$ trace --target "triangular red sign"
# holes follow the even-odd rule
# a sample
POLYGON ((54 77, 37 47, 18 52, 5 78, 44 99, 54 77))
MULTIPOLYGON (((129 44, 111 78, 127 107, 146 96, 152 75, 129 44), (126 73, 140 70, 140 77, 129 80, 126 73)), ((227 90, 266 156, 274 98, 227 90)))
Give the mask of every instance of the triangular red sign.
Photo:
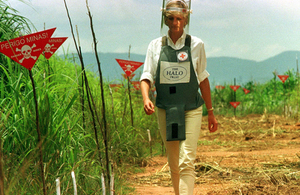
POLYGON ((128 74, 122 74, 122 75, 125 79, 129 78, 130 81, 135 75, 136 74, 132 74, 129 76, 126 75, 128 74))
POLYGON ((116 59, 116 60, 126 74, 128 76, 129 76, 144 63, 141 62, 131 61, 126 60, 116 59))
POLYGON ((138 90, 140 89, 140 82, 138 81, 131 81, 132 84, 135 89, 138 90))
POLYGON ((219 85, 215 86, 216 88, 217 89, 221 90, 225 88, 225 86, 219 85))
POLYGON ((245 88, 243 88, 245 94, 251 93, 249 92, 251 91, 245 88))
POLYGON ((6 41, 0 43, 0 52, 4 54, 10 58, 23 66, 29 70, 31 70, 37 60, 54 32, 56 28, 53 28, 48 30, 42 31, 13 39, 6 41))
POLYGON ((123 84, 109 84, 109 87, 113 88, 116 87, 118 88, 123 87, 123 84))
POLYGON ((236 107, 241 103, 239 102, 230 102, 230 103, 234 108, 238 108, 236 107))
POLYGON ((289 75, 278 75, 279 78, 283 83, 288 79, 289 75))
POLYGON ((115 90, 116 91, 120 89, 122 86, 123 88, 123 84, 109 84, 109 86, 110 88, 115 90))
POLYGON ((238 85, 232 85, 234 86, 229 86, 235 91, 237 91, 237 88, 238 90, 240 86, 238 85))
POLYGON ((43 53, 46 59, 49 59, 57 50, 65 41, 68 37, 56 37, 54 38, 50 38, 44 49, 43 53))

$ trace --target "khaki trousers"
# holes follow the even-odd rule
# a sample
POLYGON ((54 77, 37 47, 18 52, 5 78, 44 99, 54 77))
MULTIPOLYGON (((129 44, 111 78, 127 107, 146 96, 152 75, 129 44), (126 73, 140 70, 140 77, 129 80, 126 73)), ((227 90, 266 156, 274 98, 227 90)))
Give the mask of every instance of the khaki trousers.
POLYGON ((165 145, 168 162, 170 169, 173 187, 176 195, 193 195, 195 177, 194 166, 194 161, 196 157, 197 145, 198 139, 200 134, 202 118, 202 106, 193 110, 185 111, 186 140, 182 141, 166 141, 166 113, 164 109, 158 108, 158 120, 161 136, 165 145))

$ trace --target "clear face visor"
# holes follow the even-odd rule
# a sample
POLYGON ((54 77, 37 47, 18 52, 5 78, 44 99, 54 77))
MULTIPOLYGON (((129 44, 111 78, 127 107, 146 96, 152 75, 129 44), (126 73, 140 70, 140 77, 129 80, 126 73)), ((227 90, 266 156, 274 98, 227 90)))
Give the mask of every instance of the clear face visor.
POLYGON ((162 12, 161 23, 161 35, 163 36, 167 35, 169 29, 167 25, 165 23, 166 17, 165 17, 168 12, 172 14, 172 13, 176 13, 180 14, 188 16, 187 17, 187 23, 185 27, 185 32, 188 33, 189 31, 190 13, 192 13, 192 10, 190 9, 191 5, 191 1, 177 0, 163 0, 162 12), (178 7, 178 5, 181 6, 183 7, 178 7))

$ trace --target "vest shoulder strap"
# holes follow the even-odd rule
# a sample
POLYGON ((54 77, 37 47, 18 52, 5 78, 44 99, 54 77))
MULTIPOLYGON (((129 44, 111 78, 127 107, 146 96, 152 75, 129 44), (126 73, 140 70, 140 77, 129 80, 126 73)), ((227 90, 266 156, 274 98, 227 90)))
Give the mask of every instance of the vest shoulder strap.
MULTIPOLYGON (((186 36, 185 42, 185 46, 186 46, 190 47, 191 45, 191 37, 188 33, 186 36)), ((163 36, 162 39, 162 47, 167 45, 167 36, 163 36)))
POLYGON ((186 36, 185 42, 185 46, 186 46, 190 47, 191 45, 191 37, 188 33, 186 36))
POLYGON ((162 39, 162 47, 167 45, 167 36, 163 36, 162 39))

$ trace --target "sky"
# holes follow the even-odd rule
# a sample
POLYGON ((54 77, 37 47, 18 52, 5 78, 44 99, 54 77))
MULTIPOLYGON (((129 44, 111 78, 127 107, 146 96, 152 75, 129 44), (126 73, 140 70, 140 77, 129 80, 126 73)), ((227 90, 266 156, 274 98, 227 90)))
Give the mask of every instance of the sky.
MULTIPOLYGON (((190 19, 189 34, 199 37, 204 42, 207 57, 218 57, 222 56, 253 60, 258 61, 262 61, 285 51, 295 50, 300 51, 300 0, 193 0, 191 3, 192 13, 190 19)), ((98 52, 103 53, 113 52, 120 53, 128 53, 130 46, 130 52, 145 55, 150 41, 160 36, 160 29, 162 0, 88 0, 88 2, 93 19, 93 24, 98 44, 98 52)), ((22 0, 28 3, 26 5, 19 0, 7 0, 8 4, 13 8, 18 10, 19 14, 28 18, 33 24, 37 31, 57 27, 53 37, 69 37, 67 41, 63 44, 63 49, 69 53, 76 52, 64 2, 64 0, 22 0)), ((86 0, 66 0, 74 30, 75 30, 77 25, 81 48, 83 52, 93 52, 93 42, 89 18, 87 14, 86 0)), ((63 53, 62 47, 57 52, 63 53)))

